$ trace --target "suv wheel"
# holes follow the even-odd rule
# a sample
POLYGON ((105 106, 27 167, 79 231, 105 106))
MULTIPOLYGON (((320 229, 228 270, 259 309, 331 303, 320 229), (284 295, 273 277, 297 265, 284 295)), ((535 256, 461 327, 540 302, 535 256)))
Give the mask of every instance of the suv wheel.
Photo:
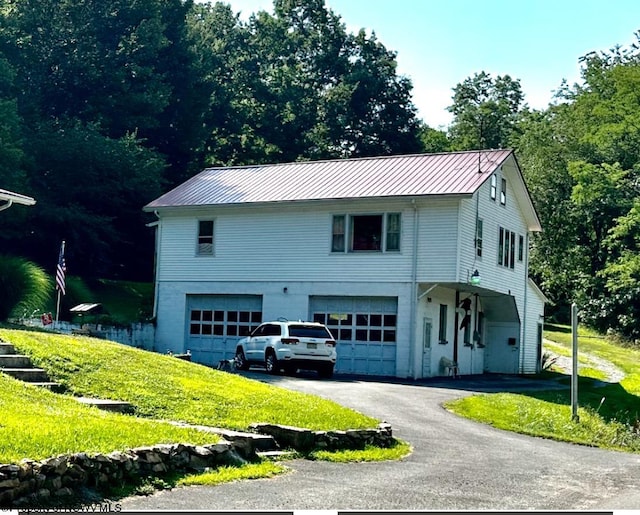
POLYGON ((279 366, 277 358, 273 351, 269 351, 266 356, 265 361, 265 367, 267 372, 271 374, 277 374, 279 371, 279 366))
POLYGON ((249 368, 249 364, 246 359, 243 350, 239 347, 236 352, 235 359, 235 365, 237 369, 242 370, 248 370, 249 368))
POLYGON ((334 365, 332 364, 328 364, 320 367, 318 370, 319 377, 328 379, 332 377, 333 375, 334 369, 334 365))

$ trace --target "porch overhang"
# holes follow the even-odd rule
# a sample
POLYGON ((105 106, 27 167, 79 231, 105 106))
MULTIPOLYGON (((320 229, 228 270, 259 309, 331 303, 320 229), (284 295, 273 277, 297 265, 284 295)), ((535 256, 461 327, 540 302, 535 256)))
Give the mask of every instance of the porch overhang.
POLYGON ((477 295, 481 303, 483 312, 488 320, 496 322, 521 322, 520 315, 517 308, 515 297, 508 293, 502 293, 479 286, 466 283, 419 283, 418 296, 420 298, 426 295, 438 287, 458 291, 462 297, 467 296, 473 296, 477 295))

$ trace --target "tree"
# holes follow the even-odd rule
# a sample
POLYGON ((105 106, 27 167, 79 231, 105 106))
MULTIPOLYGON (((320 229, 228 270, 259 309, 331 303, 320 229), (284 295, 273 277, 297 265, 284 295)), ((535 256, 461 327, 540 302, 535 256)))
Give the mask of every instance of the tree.
POLYGON ((600 330, 613 330, 630 337, 640 334, 640 327, 632 303, 637 302, 640 289, 636 255, 636 231, 637 209, 640 191, 640 53, 636 45, 628 49, 617 47, 608 52, 592 53, 582 58, 582 82, 571 87, 563 85, 554 104, 543 113, 524 116, 519 126, 521 133, 517 139, 518 151, 525 175, 540 213, 545 233, 536 238, 531 261, 532 269, 550 289, 552 297, 560 304, 579 303, 583 319, 600 330))
POLYGON ((429 153, 436 153, 451 151, 451 143, 445 131, 444 130, 434 129, 423 123, 420 129, 420 135, 419 135, 421 142, 423 151, 429 153))
POLYGON ((144 144, 163 153, 171 166, 185 168, 189 165, 192 150, 197 146, 198 130, 202 120, 192 114, 204 108, 198 103, 197 84, 186 28, 186 15, 192 4, 192 0, 144 0, 132 2, 128 0, 27 0, 16 2, 5 1, 8 8, 0 38, 6 54, 15 68, 20 112, 30 125, 49 119, 75 119, 99 128, 108 137, 117 139, 135 132, 144 144))
POLYGON ((161 193, 160 180, 164 163, 160 156, 142 146, 134 134, 114 139, 103 136, 97 127, 72 121, 55 121, 37 126, 28 135, 28 142, 32 157, 30 172, 33 193, 39 202, 29 210, 30 233, 12 245, 16 251, 46 266, 53 262, 62 239, 67 240, 67 261, 73 273, 85 277, 150 278, 153 259, 153 233, 145 225, 147 218, 141 208, 161 193), (61 153, 51 149, 65 149, 61 153))
POLYGON ((462 150, 493 148, 506 148, 511 146, 512 140, 517 129, 518 116, 524 108, 524 96, 518 79, 513 79, 508 75, 494 77, 483 71, 466 79, 454 87, 453 104, 447 108, 455 116, 450 128, 450 133, 453 149, 462 150))
POLYGON ((210 112, 207 122, 210 132, 207 148, 209 162, 236 164, 412 152, 421 150, 418 134, 419 126, 411 100, 411 85, 408 79, 396 75, 395 53, 389 51, 372 35, 348 33, 340 17, 325 7, 323 0, 276 0, 273 14, 258 12, 244 25, 227 7, 218 5, 199 7, 190 27, 200 42, 200 58, 209 64, 210 112))

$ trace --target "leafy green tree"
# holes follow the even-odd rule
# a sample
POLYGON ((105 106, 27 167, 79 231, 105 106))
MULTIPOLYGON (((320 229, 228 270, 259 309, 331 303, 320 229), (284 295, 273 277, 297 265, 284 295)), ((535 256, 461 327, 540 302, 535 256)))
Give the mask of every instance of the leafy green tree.
POLYGON ((448 137, 446 131, 432 128, 425 124, 422 124, 419 135, 423 151, 429 153, 436 153, 451 151, 451 142, 448 137))
POLYGON ((96 127, 73 122, 58 121, 41 125, 29 135, 28 141, 32 156, 32 167, 29 171, 33 191, 38 203, 29 210, 31 232, 13 245, 23 255, 28 256, 40 264, 54 263, 61 240, 67 240, 67 261, 71 273, 87 277, 150 278, 153 259, 153 232, 144 226, 147 219, 141 207, 161 193, 160 179, 164 165, 160 156, 142 146, 133 134, 117 139, 104 137, 96 127), (51 150, 64 149, 63 153, 51 150))
POLYGON ((206 146, 208 162, 235 164, 411 152, 420 151, 419 126, 410 97, 411 85, 407 78, 397 77, 395 56, 372 36, 367 36, 363 31, 356 35, 348 33, 340 17, 325 7, 323 0, 275 0, 274 13, 258 12, 244 25, 225 5, 199 6, 190 20, 191 30, 199 44, 199 58, 209 68, 210 108, 206 123, 211 133, 206 146))
POLYGON ((513 79, 508 75, 494 77, 483 71, 466 79, 454 87, 453 103, 448 109, 454 116, 450 129, 453 150, 463 150, 493 148, 507 148, 511 146, 520 113, 524 108, 524 98, 519 79, 513 79))
POLYGON ((0 32, 0 40, 7 56, 16 70, 16 82, 20 112, 30 125, 49 119, 74 119, 98 127, 106 136, 116 139, 135 132, 147 147, 161 151, 171 166, 186 168, 192 158, 191 153, 198 144, 198 128, 202 122, 192 114, 203 109, 199 102, 197 83, 186 27, 186 16, 192 4, 192 0, 144 0, 132 2, 128 0, 26 0, 17 3, 6 0, 4 27, 0 32))
POLYGON ((534 240, 535 246, 531 261, 532 269, 559 305, 577 301, 584 320, 602 330, 613 330, 635 338, 640 332, 640 324, 635 312, 639 288, 636 264, 636 240, 635 223, 640 192, 640 98, 640 53, 636 45, 626 49, 617 47, 608 52, 592 53, 582 58, 582 83, 570 87, 563 85, 554 104, 543 113, 534 113, 522 117, 516 138, 520 161, 546 231, 534 240))

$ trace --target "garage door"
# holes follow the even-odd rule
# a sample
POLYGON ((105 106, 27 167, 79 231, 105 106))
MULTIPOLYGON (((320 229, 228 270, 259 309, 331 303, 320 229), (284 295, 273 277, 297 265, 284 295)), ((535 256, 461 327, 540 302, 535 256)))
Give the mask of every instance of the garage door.
POLYGON ((204 364, 213 365, 224 359, 231 359, 235 354, 236 343, 243 337, 247 335, 262 322, 262 297, 251 295, 187 295, 187 349, 191 352, 193 361, 204 364))
POLYGON ((310 298, 310 315, 313 320, 327 325, 337 342, 337 355, 336 372, 345 373, 391 376, 395 376, 396 366, 397 302, 397 297, 347 297, 315 296, 310 298))

